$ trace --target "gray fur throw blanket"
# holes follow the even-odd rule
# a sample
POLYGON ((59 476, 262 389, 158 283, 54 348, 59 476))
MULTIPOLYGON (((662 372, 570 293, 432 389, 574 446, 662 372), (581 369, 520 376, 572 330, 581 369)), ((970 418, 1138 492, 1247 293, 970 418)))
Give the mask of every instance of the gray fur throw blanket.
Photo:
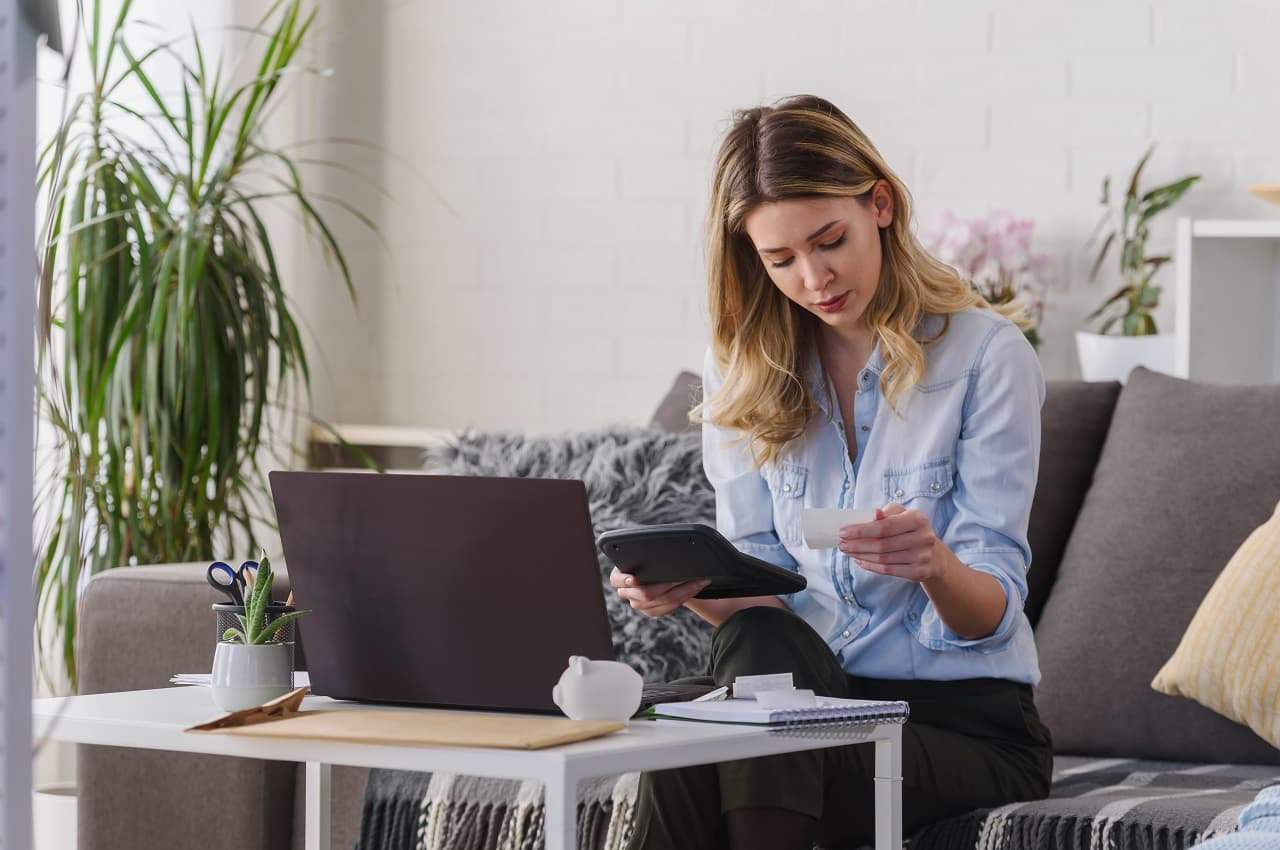
MULTIPOLYGON (((621 427, 554 435, 527 435, 512 433, 462 433, 448 447, 428 454, 424 468, 434 474, 579 479, 585 484, 594 534, 630 526, 684 522, 714 523, 714 494, 702 471, 700 436, 621 427)), ((542 846, 541 786, 514 781, 374 770, 366 787, 358 850, 523 850, 542 846)), ((601 590, 612 627, 615 656, 634 667, 650 683, 703 673, 710 648, 710 627, 686 609, 656 620, 635 612, 608 587, 609 563, 600 555, 601 590)), ((580 788, 578 827, 579 848, 621 848, 630 830, 636 774, 584 782, 580 788)))

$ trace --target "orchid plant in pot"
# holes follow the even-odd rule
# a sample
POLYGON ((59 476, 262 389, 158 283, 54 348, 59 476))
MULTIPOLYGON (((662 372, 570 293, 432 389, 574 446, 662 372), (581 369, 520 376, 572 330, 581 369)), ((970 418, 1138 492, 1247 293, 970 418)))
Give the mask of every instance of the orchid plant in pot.
POLYGON ((1118 247, 1122 285, 1088 316, 1089 321, 1100 320, 1099 333, 1076 332, 1077 348, 1082 376, 1087 381, 1123 380, 1138 365, 1170 373, 1174 367, 1174 334, 1159 333, 1154 314, 1163 289, 1152 280, 1171 259, 1169 255, 1149 255, 1147 247, 1151 222, 1157 215, 1175 204, 1201 176, 1190 175, 1143 192, 1139 185, 1142 172, 1154 149, 1154 145, 1145 152, 1132 173, 1125 195, 1112 201, 1109 176, 1103 180, 1101 202, 1106 209, 1091 243, 1105 232, 1089 275, 1091 281, 1096 280, 1113 247, 1118 247))
POLYGON ((1017 302, 1024 307, 1029 325, 1023 333, 1037 350, 1041 342, 1040 326, 1044 315, 1047 290, 1053 281, 1052 260, 1048 254, 1032 250, 1034 220, 1017 218, 1007 211, 997 211, 984 218, 960 219, 947 210, 922 227, 919 236, 921 243, 933 256, 956 269, 990 304, 997 305, 1017 302))
POLYGON ((289 692, 293 685, 293 622, 310 611, 296 611, 291 606, 271 602, 271 595, 274 578, 268 558, 264 556, 259 562, 256 579, 246 597, 243 612, 233 614, 238 625, 226 628, 215 649, 212 671, 212 689, 214 702, 225 711, 236 711, 257 706, 289 692))

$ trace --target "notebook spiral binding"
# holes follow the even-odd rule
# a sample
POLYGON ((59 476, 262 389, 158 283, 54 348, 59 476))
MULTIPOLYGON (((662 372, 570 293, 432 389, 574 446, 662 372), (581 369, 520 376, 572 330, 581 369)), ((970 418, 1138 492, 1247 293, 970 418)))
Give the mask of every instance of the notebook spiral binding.
POLYGON ((773 721, 768 728, 775 734, 795 735, 813 737, 839 737, 860 738, 866 736, 868 727, 886 723, 905 723, 909 714, 909 705, 905 702, 891 702, 872 711, 860 710, 840 714, 839 709, 827 708, 782 710, 775 713, 773 721))

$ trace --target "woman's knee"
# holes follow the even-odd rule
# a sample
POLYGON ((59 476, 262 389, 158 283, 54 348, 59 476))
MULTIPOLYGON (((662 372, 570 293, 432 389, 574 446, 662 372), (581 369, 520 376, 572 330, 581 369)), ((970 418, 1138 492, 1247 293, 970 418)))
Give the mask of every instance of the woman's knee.
POLYGON ((732 614, 717 627, 713 634, 713 644, 742 640, 758 636, 767 636, 773 640, 790 631, 812 633, 811 627, 801 618, 788 609, 765 605, 760 605, 742 609, 732 614))
POLYGON ((847 689, 846 676, 825 642, 805 621, 788 610, 774 607, 758 606, 736 612, 720 625, 712 638, 711 675, 721 684, 731 683, 736 676, 792 672, 797 687, 813 688, 824 694, 841 695, 847 689))

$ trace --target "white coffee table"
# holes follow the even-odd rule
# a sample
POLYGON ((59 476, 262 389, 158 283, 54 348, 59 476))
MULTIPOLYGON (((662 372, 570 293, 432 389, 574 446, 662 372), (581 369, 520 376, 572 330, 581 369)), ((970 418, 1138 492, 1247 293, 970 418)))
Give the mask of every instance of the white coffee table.
MULTIPOLYGON (((335 764, 543 781, 545 792, 547 850, 576 850, 576 793, 578 780, 627 772, 662 769, 836 746, 862 741, 875 744, 876 850, 901 850, 901 725, 891 724, 861 727, 858 738, 772 734, 759 728, 674 721, 633 721, 626 729, 598 739, 542 750, 396 746, 187 733, 184 729, 219 715, 205 687, 172 688, 33 700, 34 732, 37 737, 81 743, 299 762, 306 764, 306 850, 329 850, 330 766, 335 764)), ((331 710, 352 705, 320 697, 307 697, 302 707, 308 710, 331 710)), ((414 708, 359 706, 389 711, 410 711, 414 708)))

